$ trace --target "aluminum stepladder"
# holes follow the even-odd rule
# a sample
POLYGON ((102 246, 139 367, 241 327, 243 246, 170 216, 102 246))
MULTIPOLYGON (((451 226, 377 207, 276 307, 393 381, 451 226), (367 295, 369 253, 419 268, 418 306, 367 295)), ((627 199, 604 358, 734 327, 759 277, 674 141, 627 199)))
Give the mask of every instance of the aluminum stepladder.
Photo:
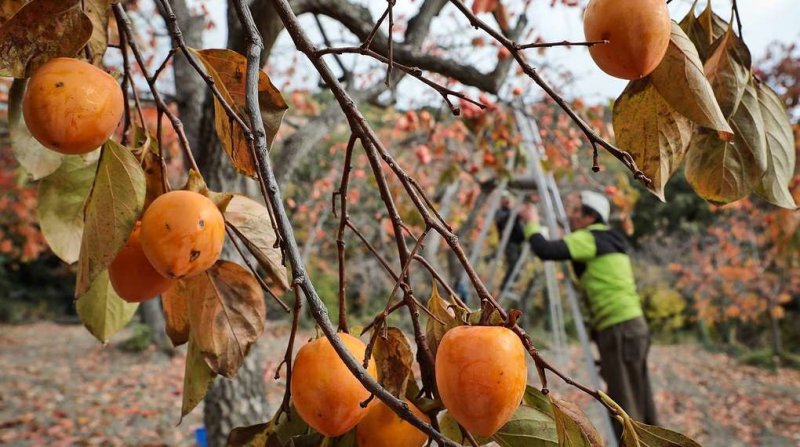
MULTIPOLYGON (((536 121, 521 110, 521 106, 514 107, 514 117, 522 138, 522 144, 526 146, 530 155, 530 170, 540 194, 540 208, 550 235, 556 237, 559 233, 559 222, 565 234, 570 232, 569 224, 560 193, 552 172, 545 172, 542 161, 546 156, 536 121)), ((600 390, 601 384, 590 342, 581 311, 577 292, 565 271, 564 286, 582 351, 585 369, 588 373, 592 387, 600 390)), ((559 319, 560 329, 563 335, 563 315, 560 311, 561 297, 555 262, 545 262, 545 275, 552 315, 559 319), (558 302, 554 309, 554 302, 558 302)), ((617 447, 618 443, 611 422, 611 416, 600 403, 593 401, 592 405, 599 413, 601 428, 608 447, 617 447)), ((508 282, 512 285, 522 267, 526 256, 521 256, 508 282)), ((528 247, 526 243, 523 255, 527 254, 528 247)), ((502 298, 502 290, 497 299, 502 298)))

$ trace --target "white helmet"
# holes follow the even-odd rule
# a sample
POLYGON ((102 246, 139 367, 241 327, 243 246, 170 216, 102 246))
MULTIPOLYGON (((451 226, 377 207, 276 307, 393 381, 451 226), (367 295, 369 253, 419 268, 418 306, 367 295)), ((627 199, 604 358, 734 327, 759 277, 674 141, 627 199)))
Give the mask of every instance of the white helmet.
POLYGON ((581 204, 595 211, 600 215, 604 222, 608 222, 610 211, 610 203, 608 199, 605 195, 592 191, 585 190, 580 192, 581 204))

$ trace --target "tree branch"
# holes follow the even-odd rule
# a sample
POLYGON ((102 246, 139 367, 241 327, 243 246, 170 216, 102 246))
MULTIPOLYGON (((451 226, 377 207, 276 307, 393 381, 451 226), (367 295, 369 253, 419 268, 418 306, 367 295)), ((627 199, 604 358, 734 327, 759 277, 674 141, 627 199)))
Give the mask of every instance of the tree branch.
MULTIPOLYGON (((411 412, 407 404, 393 396, 376 382, 362 367, 342 343, 330 321, 327 310, 310 281, 302 263, 293 230, 282 201, 281 193, 278 187, 267 151, 266 136, 258 102, 258 80, 260 68, 260 57, 263 45, 246 0, 235 0, 234 5, 248 39, 246 87, 246 106, 255 138, 253 146, 259 170, 259 180, 265 184, 269 202, 273 207, 279 231, 282 235, 286 251, 291 264, 295 284, 300 287, 306 296, 312 314, 323 332, 347 367, 364 386, 401 417, 436 440, 441 444, 453 447, 457 446, 411 412)), ((297 47, 309 47, 310 45, 295 16, 286 0, 274 0, 273 4, 297 47)), ((331 70, 326 70, 328 75, 332 76, 331 70)))

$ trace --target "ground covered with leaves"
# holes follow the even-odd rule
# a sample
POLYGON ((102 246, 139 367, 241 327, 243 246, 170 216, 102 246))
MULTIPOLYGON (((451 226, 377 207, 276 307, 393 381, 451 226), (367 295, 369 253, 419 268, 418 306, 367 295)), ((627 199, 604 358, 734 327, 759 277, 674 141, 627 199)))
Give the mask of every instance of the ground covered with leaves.
MULTIPOLYGON (((180 414, 184 351, 170 358, 154 350, 136 354, 122 352, 114 342, 104 348, 81 326, 40 323, 32 326, 0 326, 0 444, 17 446, 118 445, 194 445, 194 430, 203 425, 200 407, 177 425, 180 414)), ((781 369, 775 372, 743 365, 723 354, 709 352, 695 345, 654 346, 650 361, 662 425, 686 433, 706 446, 800 445, 800 371, 781 369)), ((284 389, 283 380, 272 380, 289 329, 283 324, 269 325, 258 346, 267 360, 264 373, 268 383, 268 400, 274 407, 279 403, 284 389)))

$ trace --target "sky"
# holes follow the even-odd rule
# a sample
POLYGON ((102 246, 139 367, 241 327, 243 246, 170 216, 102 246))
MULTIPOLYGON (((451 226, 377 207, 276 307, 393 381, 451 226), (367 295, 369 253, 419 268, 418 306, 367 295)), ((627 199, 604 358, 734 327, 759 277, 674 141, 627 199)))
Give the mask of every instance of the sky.
MULTIPOLYGON (((619 95, 627 82, 608 76, 596 67, 585 47, 547 49, 543 55, 533 50, 528 53, 530 61, 568 97, 581 97, 589 103, 605 102, 619 95), (555 74, 567 69, 573 76, 568 82, 555 74)), ((738 0, 743 22, 743 34, 755 61, 763 59, 769 45, 775 41, 800 43, 800 2, 796 0, 738 0)), ((547 41, 584 40, 581 16, 583 9, 558 5, 550 8, 551 0, 532 0, 527 12, 530 29, 547 41)), ((472 63, 484 71, 492 70, 495 62, 496 48, 469 49, 472 37, 480 34, 470 29, 463 18, 458 16, 453 7, 449 5, 435 23, 432 38, 453 46, 459 60, 472 63)), ((277 86, 316 89, 317 81, 310 63, 298 54, 285 32, 277 43, 268 68, 277 86), (298 67, 291 80, 277 74, 289 67, 298 67)), ((218 25, 205 36, 205 47, 221 47, 226 43, 225 14, 226 0, 189 0, 205 4, 218 25)), ((412 79, 406 79, 399 87, 399 102, 414 105, 411 101, 436 101, 437 94, 412 79)), ((680 20, 691 7, 692 0, 673 0, 669 6, 672 19, 680 20)), ((324 21, 327 31, 332 40, 342 43, 352 37, 331 21, 324 21)), ((413 14, 422 0, 398 0, 395 12, 399 16, 413 14)), ((345 57, 346 64, 360 67, 364 77, 368 71, 374 74, 374 62, 354 57, 345 57)), ((726 20, 730 17, 730 0, 711 0, 714 10, 726 20)), ((370 7, 375 18, 384 11, 386 2, 382 0, 354 0, 370 7)), ((310 17, 303 17, 305 28, 314 41, 321 42, 320 34, 310 17)), ((521 8, 522 2, 518 0, 502 0, 511 11, 521 8)), ((532 81, 523 80, 506 86, 505 93, 515 85, 528 86, 532 81)), ((705 8, 706 0, 698 0, 698 12, 705 8)), ((539 95, 539 90, 531 89, 531 95, 539 95)), ((483 17, 492 23, 490 14, 483 17)))

